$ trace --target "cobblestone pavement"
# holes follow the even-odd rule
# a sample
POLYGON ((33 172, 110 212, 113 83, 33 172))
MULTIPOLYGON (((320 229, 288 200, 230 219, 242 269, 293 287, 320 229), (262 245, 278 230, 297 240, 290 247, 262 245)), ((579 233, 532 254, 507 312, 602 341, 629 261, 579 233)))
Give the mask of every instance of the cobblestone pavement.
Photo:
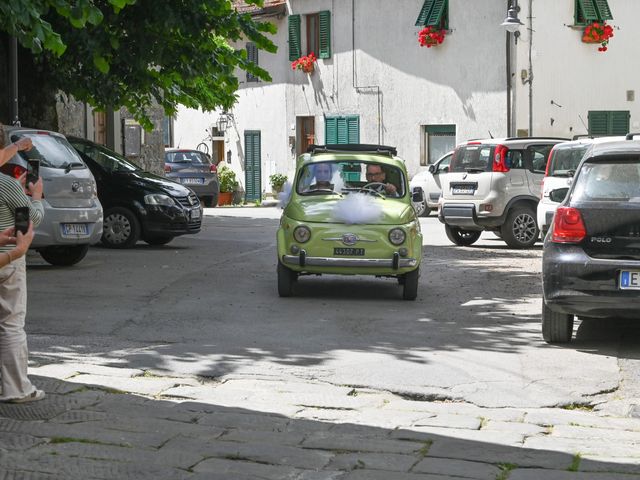
POLYGON ((229 377, 224 382, 157 376, 147 371, 86 364, 50 364, 32 369, 34 382, 48 393, 45 401, 22 405, 0 404, 0 479, 193 479, 244 479, 439 480, 444 479, 521 480, 536 479, 599 480, 640 478, 640 419, 608 417, 582 409, 544 409, 482 408, 465 403, 413 401, 382 392, 296 381, 261 378, 229 377))

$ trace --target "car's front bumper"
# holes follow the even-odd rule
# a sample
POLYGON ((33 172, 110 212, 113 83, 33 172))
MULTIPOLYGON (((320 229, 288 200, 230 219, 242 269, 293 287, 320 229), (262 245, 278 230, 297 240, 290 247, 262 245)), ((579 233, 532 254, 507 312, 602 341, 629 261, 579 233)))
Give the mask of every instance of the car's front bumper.
POLYGON ((640 261, 602 259, 590 257, 578 246, 553 243, 547 238, 544 249, 542 273, 544 301, 551 310, 564 313, 587 317, 616 317, 640 319, 640 290, 631 290, 621 289, 619 284, 620 270, 640 270, 640 261))
POLYGON ((147 206, 146 208, 142 207, 143 213, 141 216, 143 233, 147 235, 170 235, 175 236, 187 234, 194 234, 200 232, 202 221, 202 210, 199 205, 190 209, 175 207, 159 207, 147 206), (193 218, 196 211, 198 212, 197 218, 193 218))
POLYGON ((400 257, 399 252, 394 252, 392 259, 381 258, 371 259, 323 257, 309 257, 303 249, 298 255, 284 255, 282 260, 284 264, 294 266, 305 267, 309 266, 322 267, 344 267, 367 268, 382 268, 391 269, 396 271, 402 268, 415 268, 419 262, 417 259, 400 257))

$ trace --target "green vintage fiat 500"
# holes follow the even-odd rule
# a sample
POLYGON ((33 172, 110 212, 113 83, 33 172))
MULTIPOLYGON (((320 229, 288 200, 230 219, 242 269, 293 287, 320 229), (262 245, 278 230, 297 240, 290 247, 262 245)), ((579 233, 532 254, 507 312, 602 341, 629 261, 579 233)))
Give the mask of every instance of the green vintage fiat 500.
POLYGON ((311 274, 371 275, 383 277, 395 277, 403 288, 403 299, 414 300, 417 295, 419 272, 422 255, 422 236, 418 219, 412 205, 412 196, 408 189, 408 179, 404 161, 397 157, 396 148, 376 145, 313 145, 298 160, 295 178, 289 194, 283 201, 284 208, 277 234, 278 264, 277 268, 279 296, 292 296, 295 283, 300 275, 311 274))

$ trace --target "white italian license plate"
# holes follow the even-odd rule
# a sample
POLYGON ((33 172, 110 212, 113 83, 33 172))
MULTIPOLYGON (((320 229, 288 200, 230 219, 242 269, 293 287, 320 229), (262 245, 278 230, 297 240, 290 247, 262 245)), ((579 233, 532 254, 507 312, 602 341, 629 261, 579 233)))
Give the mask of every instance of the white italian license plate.
POLYGON ((88 229, 86 224, 75 224, 63 223, 62 226, 63 235, 88 235, 88 229))
POLYGON ((629 289, 640 290, 640 271, 630 271, 622 270, 620 274, 620 289, 629 289))
POLYGON ((459 188, 453 188, 452 190, 452 194, 456 195, 457 194, 468 194, 473 195, 475 191, 475 189, 471 187, 467 188, 461 188, 457 187, 459 188))
POLYGON ((199 208, 198 208, 191 210, 191 219, 194 220, 198 219, 201 217, 201 213, 199 208))
POLYGON ((182 178, 182 183, 185 184, 202 184, 204 183, 204 179, 202 178, 182 178))

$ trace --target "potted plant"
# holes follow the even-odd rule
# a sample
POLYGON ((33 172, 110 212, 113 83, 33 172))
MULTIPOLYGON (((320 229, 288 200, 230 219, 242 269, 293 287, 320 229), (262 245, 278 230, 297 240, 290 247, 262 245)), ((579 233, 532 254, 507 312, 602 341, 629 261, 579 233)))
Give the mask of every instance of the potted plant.
POLYGON ((308 56, 303 56, 292 62, 291 66, 293 70, 301 70, 306 73, 312 73, 314 69, 314 65, 317 60, 316 55, 312 52, 307 55, 308 56))
POLYGON ((218 170, 219 190, 218 205, 232 205, 233 194, 238 184, 235 172, 227 166, 223 166, 218 170))
POLYGON ((285 183, 287 182, 288 178, 286 175, 277 173, 270 176, 269 179, 270 184, 274 193, 280 193, 285 183))
POLYGON ((594 43, 601 44, 597 51, 602 52, 607 52, 609 40, 613 35, 613 28, 605 22, 593 22, 586 26, 582 38, 582 42, 587 43, 594 43))
POLYGON ((445 29, 438 29, 432 26, 427 26, 421 30, 418 34, 418 41, 421 47, 431 48, 432 46, 436 46, 443 43, 446 33, 445 29))

